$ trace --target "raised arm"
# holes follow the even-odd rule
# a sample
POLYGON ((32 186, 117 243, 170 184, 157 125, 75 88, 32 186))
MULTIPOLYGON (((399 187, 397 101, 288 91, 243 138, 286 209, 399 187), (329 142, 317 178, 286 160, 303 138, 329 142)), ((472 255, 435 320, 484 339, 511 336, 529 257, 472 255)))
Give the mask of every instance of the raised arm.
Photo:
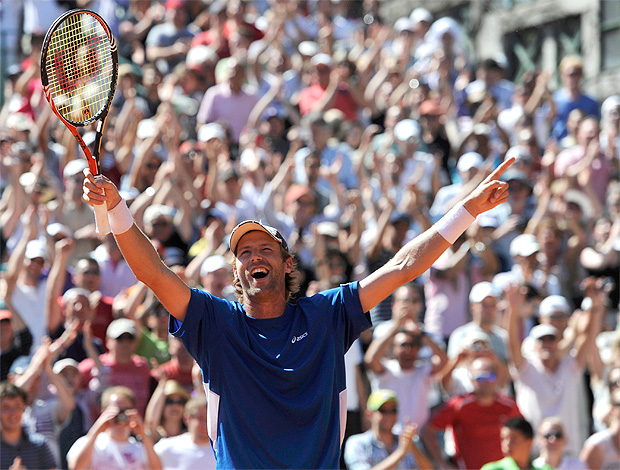
POLYGON ((462 208, 458 205, 435 225, 408 243, 387 263, 359 283, 359 294, 363 309, 367 312, 388 296, 398 287, 414 279, 426 271, 451 244, 440 234, 439 230, 445 233, 454 231, 455 223, 464 231, 467 227, 462 225, 463 217, 470 218, 469 224, 480 214, 493 208, 506 201, 508 194, 508 183, 498 181, 503 172, 513 163, 515 159, 509 159, 504 162, 483 181, 472 193, 463 200, 462 208), (462 209, 468 213, 463 214, 462 209))
MULTIPOLYGON (((94 177, 89 171, 85 170, 86 178, 84 182, 84 200, 91 205, 107 204, 108 211, 112 211, 109 215, 113 222, 116 214, 127 222, 120 223, 122 233, 115 233, 115 239, 125 259, 137 278, 145 284, 153 291, 170 314, 179 320, 183 322, 190 298, 190 289, 177 275, 164 264, 148 238, 134 223, 127 229, 123 231, 128 224, 132 222, 129 212, 124 216, 122 211, 126 208, 126 203, 121 198, 115 185, 108 179, 102 176, 94 177)), ((113 231, 116 224, 112 223, 113 231)))

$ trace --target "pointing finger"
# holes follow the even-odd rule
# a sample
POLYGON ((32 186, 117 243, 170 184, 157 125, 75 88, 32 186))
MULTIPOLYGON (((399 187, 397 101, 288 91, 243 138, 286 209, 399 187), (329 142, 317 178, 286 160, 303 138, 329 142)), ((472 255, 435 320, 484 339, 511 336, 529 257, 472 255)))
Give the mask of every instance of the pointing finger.
POLYGON ((515 157, 511 157, 503 162, 487 177, 485 181, 499 180, 499 179, 506 169, 510 167, 514 162, 515 161, 515 157))

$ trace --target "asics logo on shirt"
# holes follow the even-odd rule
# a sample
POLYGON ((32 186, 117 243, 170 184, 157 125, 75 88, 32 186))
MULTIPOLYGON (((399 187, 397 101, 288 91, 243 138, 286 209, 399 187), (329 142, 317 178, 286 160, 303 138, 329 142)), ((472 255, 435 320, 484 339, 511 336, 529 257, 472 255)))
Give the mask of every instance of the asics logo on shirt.
POLYGON ((291 343, 296 343, 296 342, 301 340, 308 336, 308 332, 306 332, 299 336, 293 336, 291 343))

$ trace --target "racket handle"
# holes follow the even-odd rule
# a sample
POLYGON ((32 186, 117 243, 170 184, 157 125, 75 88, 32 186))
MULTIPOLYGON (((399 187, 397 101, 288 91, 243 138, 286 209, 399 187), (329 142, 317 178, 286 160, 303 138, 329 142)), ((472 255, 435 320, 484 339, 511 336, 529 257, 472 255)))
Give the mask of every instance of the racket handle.
POLYGON ((96 233, 100 235, 104 235, 110 233, 110 227, 108 219, 108 213, 107 208, 105 204, 99 205, 94 205, 95 219, 95 225, 96 233))

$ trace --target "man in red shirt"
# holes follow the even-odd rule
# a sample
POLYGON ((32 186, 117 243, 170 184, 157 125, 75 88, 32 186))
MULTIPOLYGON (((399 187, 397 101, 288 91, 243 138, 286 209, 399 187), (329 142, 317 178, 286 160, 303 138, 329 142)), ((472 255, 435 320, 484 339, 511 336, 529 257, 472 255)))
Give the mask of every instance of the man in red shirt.
POLYGON ((169 341, 169 350, 172 358, 151 371, 151 375, 158 381, 163 374, 167 379, 177 381, 189 392, 193 392, 192 370, 195 362, 191 355, 187 352, 180 339, 170 336, 169 341))
POLYGON ((497 371, 494 362, 488 358, 479 358, 472 363, 470 371, 474 385, 474 392, 453 397, 439 412, 432 416, 423 429, 421 435, 427 448, 438 465, 443 469, 447 465, 443 458, 435 437, 437 431, 452 427, 456 451, 455 459, 461 469, 479 469, 488 462, 499 460, 503 457, 500 440, 500 430, 504 422, 512 417, 521 415, 514 400, 498 392, 497 371))
POLYGON ((313 112, 320 113, 333 108, 337 109, 343 112, 347 121, 357 120, 358 103, 355 95, 347 83, 346 68, 342 67, 333 68, 334 62, 330 55, 323 53, 318 53, 311 58, 310 63, 312 70, 312 85, 302 90, 299 95, 299 107, 302 117, 313 112))
POLYGON ((90 357, 82 361, 79 365, 79 369, 86 387, 91 380, 97 380, 90 389, 97 388, 101 390, 113 385, 121 385, 127 387, 135 394, 136 408, 143 417, 150 394, 151 379, 149 366, 145 359, 135 354, 137 346, 137 332, 134 320, 123 318, 112 321, 108 327, 106 335, 106 345, 108 352, 96 357, 90 357))

